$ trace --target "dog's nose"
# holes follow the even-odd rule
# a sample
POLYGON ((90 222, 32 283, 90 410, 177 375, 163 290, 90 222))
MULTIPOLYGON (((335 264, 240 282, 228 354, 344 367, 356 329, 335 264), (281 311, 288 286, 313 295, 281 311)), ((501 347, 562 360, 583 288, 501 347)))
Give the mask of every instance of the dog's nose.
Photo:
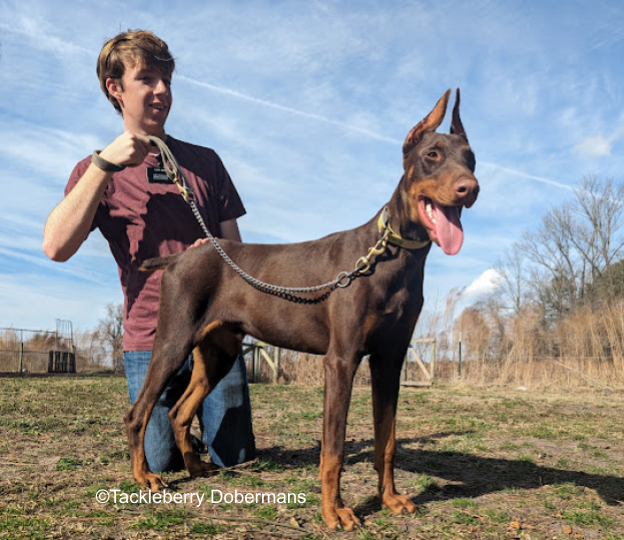
POLYGON ((460 177, 454 184, 457 201, 467 206, 469 206, 473 204, 477 197, 480 189, 476 179, 467 177, 460 177))

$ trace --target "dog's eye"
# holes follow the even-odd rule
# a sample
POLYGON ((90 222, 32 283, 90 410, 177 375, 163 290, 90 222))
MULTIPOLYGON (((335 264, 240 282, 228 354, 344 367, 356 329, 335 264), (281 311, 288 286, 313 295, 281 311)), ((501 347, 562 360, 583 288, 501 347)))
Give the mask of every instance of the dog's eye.
POLYGON ((427 157, 434 159, 438 158, 438 154, 439 155, 437 151, 431 151, 427 153, 427 157))

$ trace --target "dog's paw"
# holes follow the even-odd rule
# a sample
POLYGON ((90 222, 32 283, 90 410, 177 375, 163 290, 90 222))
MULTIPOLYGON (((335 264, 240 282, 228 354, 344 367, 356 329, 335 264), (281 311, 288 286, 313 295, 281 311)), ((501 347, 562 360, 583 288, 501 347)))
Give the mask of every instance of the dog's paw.
POLYGON ((167 487, 167 485, 164 481, 162 477, 150 472, 145 474, 143 478, 136 482, 143 487, 153 491, 158 491, 162 489, 167 487))
POLYGON ((198 460, 194 460, 192 464, 187 464, 187 469, 189 470, 189 474, 194 477, 204 477, 211 476, 217 473, 220 468, 213 463, 209 462, 204 462, 199 459, 198 460))
POLYGON ((395 514, 401 514, 405 512, 412 513, 416 511, 417 507, 409 497, 401 495, 397 493, 384 493, 382 500, 382 505, 390 509, 395 514))
POLYGON ((329 529, 334 530, 341 528, 346 531, 352 531, 354 527, 360 525, 360 522, 351 508, 343 506, 339 508, 323 508, 323 517, 326 524, 329 529))

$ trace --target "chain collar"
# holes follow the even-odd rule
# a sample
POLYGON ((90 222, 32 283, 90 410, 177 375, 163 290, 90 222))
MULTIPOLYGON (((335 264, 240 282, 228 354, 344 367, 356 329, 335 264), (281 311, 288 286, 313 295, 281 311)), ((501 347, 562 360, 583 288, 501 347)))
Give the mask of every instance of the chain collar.
POLYGON ((410 250, 416 250, 425 247, 432 242, 429 240, 424 241, 416 240, 409 240, 403 238, 391 228, 388 217, 388 211, 387 207, 384 207, 378 219, 378 227, 383 236, 387 238, 388 242, 397 246, 410 250))

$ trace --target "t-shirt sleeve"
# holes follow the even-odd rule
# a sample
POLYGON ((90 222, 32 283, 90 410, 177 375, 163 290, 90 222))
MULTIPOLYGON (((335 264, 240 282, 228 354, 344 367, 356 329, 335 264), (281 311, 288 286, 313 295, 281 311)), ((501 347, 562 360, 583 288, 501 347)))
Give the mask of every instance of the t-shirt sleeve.
POLYGON ((217 156, 216 168, 217 188, 216 193, 218 204, 218 220, 220 223, 226 221, 239 218, 246 214, 246 210, 229 174, 218 155, 217 156))

